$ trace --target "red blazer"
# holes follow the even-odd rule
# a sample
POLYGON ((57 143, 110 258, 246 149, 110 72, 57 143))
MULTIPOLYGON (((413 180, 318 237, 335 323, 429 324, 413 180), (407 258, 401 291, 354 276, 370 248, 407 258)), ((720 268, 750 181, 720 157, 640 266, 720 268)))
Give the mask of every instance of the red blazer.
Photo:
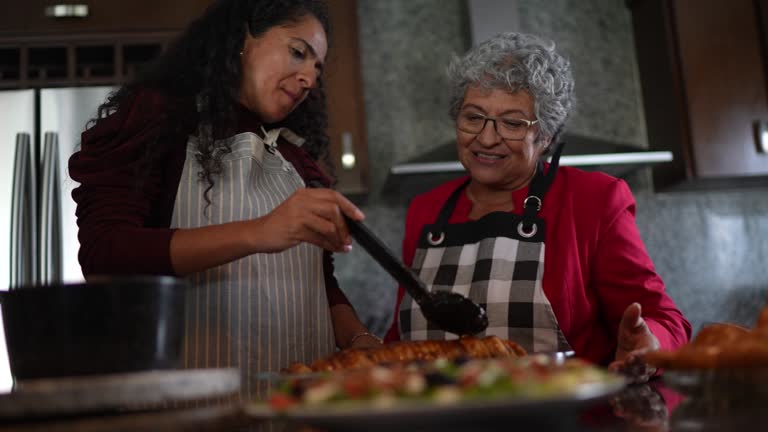
MULTIPOLYGON (((665 292, 664 283, 656 273, 635 225, 635 201, 625 182, 602 173, 586 172, 571 167, 560 167, 553 184, 544 199, 540 215, 546 222, 545 256, 543 288, 566 338, 578 356, 599 364, 608 364, 615 355, 618 325, 627 306, 633 302, 641 303, 643 317, 664 349, 675 348, 687 342, 691 333, 691 326, 665 292)), ((408 208, 403 246, 403 259, 406 265, 412 265, 418 237, 424 224, 433 223, 446 199, 467 177, 444 184, 414 199, 408 208)), ((449 223, 467 222, 472 202, 462 193, 449 223)), ((398 311, 404 290, 401 286, 397 298, 394 321, 386 336, 386 340, 399 340, 398 311)), ((510 193, 516 209, 522 209, 528 187, 510 193)))

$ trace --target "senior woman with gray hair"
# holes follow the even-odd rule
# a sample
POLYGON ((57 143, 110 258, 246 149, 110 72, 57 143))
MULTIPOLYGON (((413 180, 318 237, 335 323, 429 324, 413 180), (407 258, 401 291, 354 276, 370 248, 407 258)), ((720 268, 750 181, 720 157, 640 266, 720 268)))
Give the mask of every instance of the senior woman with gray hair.
MULTIPOLYGON (((494 335, 519 343, 530 352, 574 351, 577 356, 630 374, 639 381, 647 380, 654 371, 642 362, 642 352, 659 348, 672 349, 688 341, 692 328, 668 296, 645 249, 635 223, 635 201, 625 182, 602 173, 557 166, 562 146, 556 141, 572 109, 574 83, 569 62, 555 50, 554 43, 527 34, 505 33, 491 38, 452 62, 448 72, 453 91, 450 112, 455 122, 458 156, 469 175, 446 183, 412 200, 407 215, 402 257, 432 290, 451 290, 468 296, 488 310, 489 326, 482 335, 494 335), (551 163, 544 161, 552 153, 551 163)), ((425 320, 418 306, 400 287, 394 323, 387 336, 388 340, 448 339, 458 337, 439 330, 425 320)))

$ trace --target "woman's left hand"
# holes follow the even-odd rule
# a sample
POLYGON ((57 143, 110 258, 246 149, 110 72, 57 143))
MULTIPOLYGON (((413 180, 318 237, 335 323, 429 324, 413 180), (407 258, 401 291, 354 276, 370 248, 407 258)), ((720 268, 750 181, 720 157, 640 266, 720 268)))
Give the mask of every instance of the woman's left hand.
POLYGON ((626 375, 635 383, 647 382, 650 377, 656 372, 656 368, 644 363, 643 356, 646 352, 658 349, 660 345, 658 340, 652 333, 641 315, 642 309, 639 303, 633 303, 625 310, 618 329, 618 343, 615 360, 609 366, 610 370, 626 375))

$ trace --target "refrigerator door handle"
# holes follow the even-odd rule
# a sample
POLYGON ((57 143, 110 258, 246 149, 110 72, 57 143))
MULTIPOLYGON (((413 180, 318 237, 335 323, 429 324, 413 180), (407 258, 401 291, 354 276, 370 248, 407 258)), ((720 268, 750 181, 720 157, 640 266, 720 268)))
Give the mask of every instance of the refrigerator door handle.
POLYGON ((14 289, 33 283, 36 271, 35 266, 35 259, 37 246, 35 237, 36 203, 36 194, 32 177, 33 171, 31 156, 31 138, 29 133, 17 133, 16 138, 16 144, 12 191, 11 220, 10 269, 10 288, 14 289))
POLYGON ((61 231, 61 209, 59 163, 59 143, 58 134, 54 132, 46 132, 44 136, 44 144, 42 158, 42 174, 40 204, 40 257, 39 282, 45 284, 58 283, 62 282, 61 231))

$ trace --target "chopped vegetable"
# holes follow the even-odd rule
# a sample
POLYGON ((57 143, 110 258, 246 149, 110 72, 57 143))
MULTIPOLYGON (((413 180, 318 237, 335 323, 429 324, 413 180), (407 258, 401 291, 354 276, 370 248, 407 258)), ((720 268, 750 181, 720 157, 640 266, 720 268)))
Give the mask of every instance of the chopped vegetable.
POLYGON ((545 356, 534 356, 513 359, 458 359, 454 361, 442 359, 430 362, 396 363, 343 371, 337 371, 301 378, 289 378, 276 388, 270 400, 270 405, 277 411, 289 410, 298 406, 358 402, 368 403, 374 406, 386 406, 415 400, 430 401, 437 404, 452 404, 462 400, 509 398, 539 398, 571 394, 584 384, 609 380, 617 377, 604 370, 578 359, 557 362, 545 356))

